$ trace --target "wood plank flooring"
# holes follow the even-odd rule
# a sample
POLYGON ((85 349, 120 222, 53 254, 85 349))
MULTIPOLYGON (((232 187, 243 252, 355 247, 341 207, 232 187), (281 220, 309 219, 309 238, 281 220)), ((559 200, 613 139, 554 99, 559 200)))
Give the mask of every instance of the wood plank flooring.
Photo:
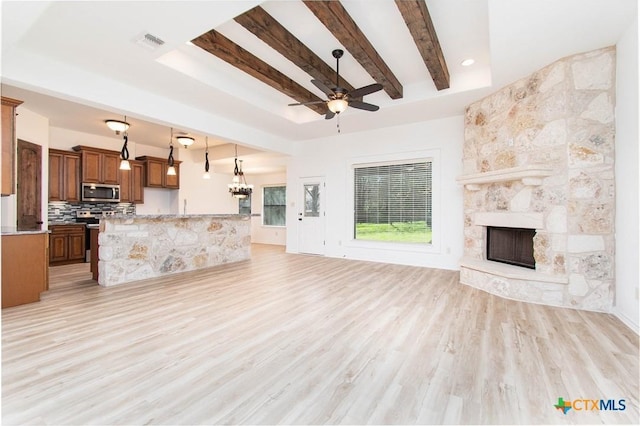
POLYGON ((458 273, 452 271, 288 254, 281 247, 254 245, 252 260, 210 269, 104 289, 91 281, 87 264, 51 267, 51 289, 39 303, 2 310, 2 424, 542 424, 638 423, 639 337, 611 315, 540 306, 502 299, 460 284, 458 273), (569 411, 566 415, 554 408, 560 396, 566 401, 578 399, 625 399, 625 411, 569 411))

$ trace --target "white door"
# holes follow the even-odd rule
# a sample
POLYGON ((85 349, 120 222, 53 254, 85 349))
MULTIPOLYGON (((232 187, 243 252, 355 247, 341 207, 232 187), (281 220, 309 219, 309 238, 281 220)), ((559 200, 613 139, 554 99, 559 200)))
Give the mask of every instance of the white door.
POLYGON ((325 235, 325 216, 324 212, 325 186, 323 177, 315 178, 300 178, 299 192, 301 197, 299 204, 298 218, 298 233, 299 251, 300 253, 324 255, 325 235))

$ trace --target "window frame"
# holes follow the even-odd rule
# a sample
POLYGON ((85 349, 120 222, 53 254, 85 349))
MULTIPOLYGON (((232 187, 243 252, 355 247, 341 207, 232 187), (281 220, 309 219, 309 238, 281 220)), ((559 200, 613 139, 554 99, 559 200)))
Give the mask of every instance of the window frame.
POLYGON ((440 208, 441 202, 440 159, 441 155, 439 149, 421 151, 401 152, 391 154, 360 157, 355 157, 347 160, 346 183, 347 192, 345 190, 346 204, 344 237, 345 245, 349 247, 424 253, 441 253, 441 221, 440 208), (421 161, 431 161, 432 173, 431 216, 432 232, 431 244, 384 241, 360 240, 355 239, 355 168, 403 164, 421 161))
POLYGON ((286 228, 287 219, 286 214, 287 216, 287 204, 286 200, 287 196, 287 186, 285 182, 281 184, 275 184, 263 185, 261 193, 262 197, 261 204, 262 213, 261 214, 261 226, 268 228, 286 228), (280 188, 280 187, 284 188, 285 198, 284 209, 285 207, 284 218, 284 225, 273 225, 265 224, 265 189, 270 188, 280 188))

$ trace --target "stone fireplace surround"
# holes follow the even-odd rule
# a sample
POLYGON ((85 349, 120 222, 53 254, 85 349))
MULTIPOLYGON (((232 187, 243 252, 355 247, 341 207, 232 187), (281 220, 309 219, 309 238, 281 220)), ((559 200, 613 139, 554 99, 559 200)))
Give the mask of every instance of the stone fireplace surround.
POLYGON ((465 115, 465 138, 463 156, 464 174, 457 179, 464 187, 464 256, 461 260, 460 282, 507 298, 530 302, 608 312, 612 307, 614 295, 614 163, 615 47, 610 47, 562 59, 469 106, 465 115), (488 261, 485 254, 487 226, 526 228, 535 229, 534 246, 535 270, 488 261))

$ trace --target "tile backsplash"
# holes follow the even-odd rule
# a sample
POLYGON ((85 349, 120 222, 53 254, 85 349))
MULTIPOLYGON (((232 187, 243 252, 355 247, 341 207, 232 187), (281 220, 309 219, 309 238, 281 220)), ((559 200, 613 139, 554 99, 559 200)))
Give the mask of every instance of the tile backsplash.
POLYGON ((79 210, 88 210, 94 213, 100 213, 104 211, 114 211, 118 214, 123 214, 134 215, 136 212, 136 206, 132 203, 94 203, 86 202, 80 203, 58 202, 48 202, 48 219, 49 223, 56 222, 74 222, 76 217, 76 212, 79 210))

